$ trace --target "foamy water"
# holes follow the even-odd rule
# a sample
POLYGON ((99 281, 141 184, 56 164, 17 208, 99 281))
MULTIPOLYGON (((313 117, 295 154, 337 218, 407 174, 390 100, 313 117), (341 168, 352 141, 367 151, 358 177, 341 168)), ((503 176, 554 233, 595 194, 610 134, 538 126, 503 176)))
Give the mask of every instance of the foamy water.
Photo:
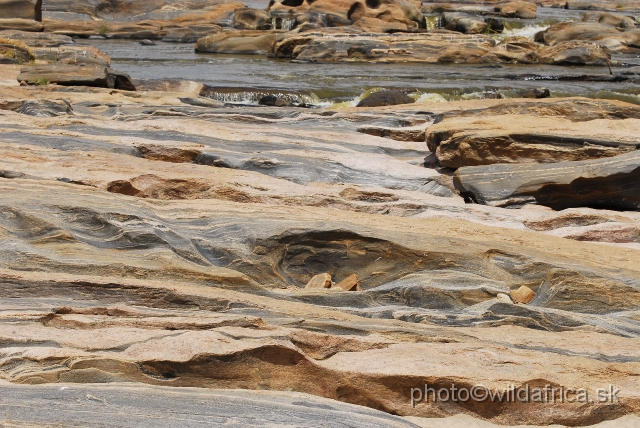
POLYGON ((533 40, 536 33, 546 30, 550 25, 536 25, 534 26, 527 26, 520 28, 508 30, 499 35, 499 39, 505 39, 509 37, 523 37, 528 38, 533 40))

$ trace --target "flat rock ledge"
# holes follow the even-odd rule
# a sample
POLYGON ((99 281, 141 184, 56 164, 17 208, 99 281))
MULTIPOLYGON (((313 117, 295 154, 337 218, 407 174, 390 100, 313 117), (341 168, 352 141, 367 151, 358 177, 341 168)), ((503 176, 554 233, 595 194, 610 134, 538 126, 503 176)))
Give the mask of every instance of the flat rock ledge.
POLYGON ((499 164, 486 166, 464 167, 457 170, 454 176, 454 184, 461 194, 478 203, 501 207, 520 206, 530 203, 540 204, 558 210, 574 207, 587 207, 618 210, 640 210, 640 151, 629 153, 605 159, 547 164, 499 164))

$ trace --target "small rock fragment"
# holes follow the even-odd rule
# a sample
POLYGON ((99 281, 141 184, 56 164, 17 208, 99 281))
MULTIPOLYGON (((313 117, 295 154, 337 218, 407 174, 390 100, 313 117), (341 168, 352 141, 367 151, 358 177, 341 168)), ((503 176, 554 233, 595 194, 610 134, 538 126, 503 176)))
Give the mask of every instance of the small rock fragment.
POLYGON ((536 294, 533 290, 526 286, 522 286, 517 290, 511 290, 510 295, 514 302, 521 304, 527 304, 531 302, 535 298, 536 294))
POLYGON ((324 273, 313 276, 307 284, 305 288, 311 289, 322 288, 330 288, 332 283, 331 279, 331 275, 327 273, 324 273))
POLYGON ((360 291, 360 286, 358 276, 355 274, 353 274, 348 277, 344 279, 336 285, 337 288, 341 288, 344 291, 360 291))
POLYGON ((498 293, 496 297, 499 302, 506 303, 512 304, 513 302, 513 301, 509 295, 502 293, 498 293))

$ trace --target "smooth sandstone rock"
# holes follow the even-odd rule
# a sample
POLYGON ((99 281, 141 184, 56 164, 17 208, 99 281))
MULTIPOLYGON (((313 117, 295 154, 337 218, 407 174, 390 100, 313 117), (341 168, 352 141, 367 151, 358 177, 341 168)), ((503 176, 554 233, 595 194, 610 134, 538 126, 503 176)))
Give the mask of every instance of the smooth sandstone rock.
POLYGON ((38 21, 42 20, 42 14, 41 10, 42 6, 42 0, 0 0, 0 4, 1 18, 8 19, 14 18, 38 21))
POLYGON ((507 163, 552 163, 564 161, 577 161, 610 157, 634 151, 640 144, 640 138, 634 136, 637 119, 621 122, 614 120, 598 120, 591 123, 591 131, 585 132, 585 125, 559 118, 530 116, 526 114, 516 115, 500 115, 490 116, 486 114, 481 120, 470 116, 445 119, 427 129, 426 134, 427 147, 438 159, 441 165, 454 169, 461 167, 507 163))
MULTIPOLYGON (((403 0, 369 0, 365 1, 349 0, 342 0, 288 1, 271 1, 267 10, 273 14, 278 13, 294 17, 309 14, 323 14, 327 16, 325 20, 326 26, 345 25, 343 19, 356 23, 355 25, 362 25, 366 28, 372 28, 374 25, 372 20, 377 20, 387 23, 390 28, 424 28, 424 17, 418 6, 411 1, 403 0), (341 19, 335 20, 330 16, 336 16, 341 19)), ((384 24, 375 24, 376 27, 383 28, 384 24)))
POLYGON ((306 285, 305 288, 310 289, 326 289, 332 287, 332 282, 331 275, 327 273, 321 273, 323 274, 318 274, 312 277, 306 285))
POLYGON ((165 90, 131 94, 104 88, 4 87, 0 104, 0 296, 0 356, 12 364, 4 369, 6 418, 17 424, 96 424, 86 411, 97 407, 113 411, 111 424, 124 420, 123 407, 159 426, 176 424, 167 414, 166 397, 187 402, 182 415, 197 415, 194 425, 229 420, 242 424, 282 425, 290 417, 299 425, 409 426, 395 415, 432 416, 473 415, 472 423, 589 425, 638 411, 640 273, 638 269, 636 243, 603 245, 564 237, 637 240, 639 213, 580 208, 560 212, 534 206, 510 210, 464 203, 459 197, 433 197, 424 186, 443 176, 406 160, 424 156, 424 142, 403 142, 357 133, 362 125, 399 128, 465 117, 495 133, 501 121, 582 138, 587 128, 592 138, 635 137, 637 106, 614 101, 580 99, 522 100, 481 100, 435 105, 430 115, 412 105, 376 109, 312 110, 243 106, 225 110, 182 103, 192 82, 147 81, 148 86, 165 90), (471 406, 409 401, 411 388, 423 388, 425 383, 459 388, 482 383, 494 393, 510 385, 581 387, 591 390, 612 384, 623 391, 615 403, 475 403, 471 406), (354 293, 299 289, 316 272, 330 272, 338 279, 357 273, 365 290, 354 293), (529 305, 517 305, 495 298, 523 285, 539 293, 529 305), (615 126, 604 128, 595 118, 614 120, 615 126), (52 383, 28 388, 9 384, 52 383), (24 404, 34 403, 35 412, 24 412, 24 404), (43 406, 43 398, 63 405, 43 406))
POLYGON ((496 297, 500 302, 505 303, 509 303, 509 304, 513 303, 513 301, 511 297, 507 294, 503 293, 498 293, 496 296, 496 297))
POLYGON ((619 14, 606 12, 587 12, 582 21, 585 22, 593 22, 614 27, 621 29, 633 29, 636 27, 635 20, 627 16, 619 14))
POLYGON ((523 285, 516 290, 511 290, 510 295, 514 302, 520 304, 527 304, 531 302, 536 297, 536 293, 528 287, 523 285))
POLYGON ((457 12, 448 12, 443 14, 442 19, 443 24, 447 30, 459 32, 465 34, 479 34, 485 32, 488 27, 483 17, 475 16, 470 14, 457 12))
POLYGON ((266 30, 271 29, 271 16, 266 12, 262 10, 250 8, 239 8, 234 11, 232 26, 240 30, 266 30))
POLYGON ((7 30, 13 30, 34 32, 38 32, 43 31, 44 27, 43 23, 31 19, 11 18, 10 19, 0 18, 0 31, 7 30))
POLYGON ((513 1, 515 2, 510 2, 499 4, 495 7, 494 11, 499 13, 502 16, 511 18, 530 19, 535 19, 537 16, 537 4, 535 3, 519 1, 513 1))
POLYGON ((360 283, 357 275, 353 274, 346 278, 341 281, 331 288, 339 288, 345 291, 360 291, 360 283))
POLYGON ((540 32, 535 35, 535 41, 548 45, 553 46, 568 42, 591 42, 613 51, 620 52, 625 52, 632 48, 640 46, 640 37, 636 29, 632 29, 623 32, 610 25, 603 24, 598 22, 563 22, 551 26, 545 30, 540 32))
POLYGON ((274 44, 283 36, 275 32, 249 31, 243 31, 237 32, 225 31, 213 35, 207 36, 198 40, 195 47, 196 52, 236 54, 266 55, 274 44))
POLYGON ((605 159, 549 164, 502 164, 473 167, 464 167, 457 170, 454 176, 454 184, 460 192, 478 203, 496 206, 520 206, 531 203, 547 206, 557 210, 575 207, 586 207, 619 210, 639 210, 640 203, 640 151, 629 153, 605 159))

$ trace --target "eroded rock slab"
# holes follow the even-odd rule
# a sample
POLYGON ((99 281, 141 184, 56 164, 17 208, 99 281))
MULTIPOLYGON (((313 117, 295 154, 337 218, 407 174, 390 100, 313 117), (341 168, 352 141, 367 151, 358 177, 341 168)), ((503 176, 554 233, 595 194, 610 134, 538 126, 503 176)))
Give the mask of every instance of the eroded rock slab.
POLYGON ((473 167, 464 167, 457 170, 454 176, 454 183, 461 193, 479 203, 497 206, 519 206, 529 203, 541 204, 558 210, 574 207, 587 207, 626 210, 638 210, 640 206, 640 189, 638 182, 640 171, 640 152, 636 151, 606 159, 548 164, 529 164, 509 165, 505 164, 473 167))
POLYGON ((79 65, 57 64, 51 64, 49 65, 40 65, 23 68, 18 78, 19 81, 25 81, 28 83, 42 84, 51 83, 70 86, 84 86, 108 88, 120 89, 134 92, 136 88, 128 75, 117 71, 103 65, 79 65))
POLYGON ((566 161, 577 161, 610 157, 634 151, 640 146, 640 138, 635 135, 640 123, 638 119, 620 120, 611 120, 601 119, 589 121, 586 128, 584 123, 575 123, 560 117, 545 117, 506 114, 493 116, 450 118, 429 127, 426 133, 427 146, 431 152, 435 154, 442 166, 455 169, 460 167, 506 163, 550 163, 566 161))

